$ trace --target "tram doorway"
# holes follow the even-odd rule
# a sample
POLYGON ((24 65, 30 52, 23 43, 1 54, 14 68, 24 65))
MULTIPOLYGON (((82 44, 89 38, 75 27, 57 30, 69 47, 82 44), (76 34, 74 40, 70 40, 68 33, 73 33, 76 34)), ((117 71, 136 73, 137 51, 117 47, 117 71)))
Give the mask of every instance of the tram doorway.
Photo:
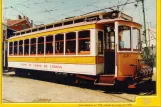
POLYGON ((105 43, 104 50, 104 74, 114 75, 115 73, 115 32, 114 28, 115 28, 113 23, 111 24, 109 24, 104 27, 104 45, 105 43))

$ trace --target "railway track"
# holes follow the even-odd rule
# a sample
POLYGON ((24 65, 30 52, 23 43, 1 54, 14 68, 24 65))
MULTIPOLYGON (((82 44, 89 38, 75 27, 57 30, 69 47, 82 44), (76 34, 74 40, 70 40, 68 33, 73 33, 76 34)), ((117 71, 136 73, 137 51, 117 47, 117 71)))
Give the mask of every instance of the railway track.
MULTIPOLYGON (((118 103, 118 101, 123 102, 121 101, 126 102, 134 102, 136 97, 144 94, 145 95, 149 95, 152 93, 148 92, 142 92, 141 94, 138 92, 133 93, 135 92, 118 91, 117 89, 116 89, 104 87, 95 86, 91 84, 84 84, 74 85, 64 84, 63 82, 57 81, 51 78, 52 79, 48 78, 49 79, 41 78, 34 78, 29 76, 24 78, 18 77, 12 72, 8 72, 10 73, 4 73, 3 75, 3 79, 7 79, 9 83, 14 83, 15 80, 16 81, 18 82, 15 82, 17 86, 17 83, 21 83, 21 78, 24 82, 29 81, 31 81, 31 83, 35 81, 32 80, 36 80, 36 82, 40 82, 39 86, 43 85, 45 83, 41 83, 44 82, 48 84, 55 85, 57 88, 57 85, 61 85, 60 84, 64 87, 71 87, 71 89, 69 91, 74 89, 75 91, 75 89, 83 93, 87 93, 85 95, 87 94, 88 96, 88 92, 85 92, 88 90, 90 93, 92 90, 92 93, 97 93, 96 95, 94 94, 96 96, 101 95, 99 94, 103 95, 102 97, 107 97, 108 95, 109 101, 107 98, 107 102, 113 102, 114 100, 114 103, 116 98, 118 103), (111 98, 113 99, 110 99, 111 98)), ((53 102, 53 100, 47 99, 46 98, 45 96, 43 99, 36 98, 32 100, 28 101, 31 102, 33 101, 34 103, 37 102, 53 102)), ((7 99, 3 99, 3 102, 6 103, 10 103, 17 102, 16 100, 12 100, 8 99, 8 96, 7 99)), ((18 88, 17 87, 13 85, 14 88, 18 88)), ((78 93, 76 92, 75 94, 77 95, 78 93)), ((89 95, 92 96, 94 95, 89 95)), ((60 93, 59 91, 58 93, 60 93)), ((4 96, 3 98, 5 98, 4 96)), ((101 97, 99 98, 101 99, 101 97)), ((82 101, 84 101, 83 99, 82 101)), ((91 102, 90 100, 89 102, 91 102)), ((105 100, 104 102, 106 102, 105 100)), ((41 90, 40 91, 41 93, 41 90)))

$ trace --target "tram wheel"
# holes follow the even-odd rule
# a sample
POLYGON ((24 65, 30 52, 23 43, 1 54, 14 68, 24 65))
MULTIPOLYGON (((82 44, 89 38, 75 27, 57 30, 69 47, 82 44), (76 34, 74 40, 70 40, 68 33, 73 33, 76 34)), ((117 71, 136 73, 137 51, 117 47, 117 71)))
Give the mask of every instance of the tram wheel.
POLYGON ((24 77, 28 76, 28 72, 26 70, 22 69, 16 69, 15 71, 15 75, 18 76, 24 77))
POLYGON ((128 89, 128 84, 126 82, 122 82, 117 80, 115 80, 115 83, 113 87, 114 91, 126 92, 128 89))
POLYGON ((36 78, 37 77, 41 77, 38 75, 41 75, 37 72, 35 71, 30 71, 29 74, 30 76, 36 78))
POLYGON ((16 76, 20 76, 21 75, 20 71, 16 70, 15 73, 16 76))
POLYGON ((75 75, 66 75, 68 76, 64 77, 64 80, 65 84, 71 85, 75 85, 76 77, 75 75))

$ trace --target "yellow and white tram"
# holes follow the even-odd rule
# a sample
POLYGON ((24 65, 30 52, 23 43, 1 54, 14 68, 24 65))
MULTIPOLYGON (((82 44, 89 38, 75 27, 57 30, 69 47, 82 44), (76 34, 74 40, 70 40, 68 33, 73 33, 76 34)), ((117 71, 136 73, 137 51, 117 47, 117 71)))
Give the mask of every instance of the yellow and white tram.
POLYGON ((139 81, 143 80, 143 78, 148 78, 147 80, 151 79, 152 75, 152 71, 150 67, 143 63, 138 63, 138 60, 142 59, 140 55, 141 49, 141 34, 140 36, 141 25, 133 21, 132 17, 129 16, 121 12, 115 11, 109 12, 102 12, 89 14, 70 18, 46 25, 44 25, 16 32, 14 36, 8 39, 8 64, 9 68, 15 68, 17 72, 24 71, 22 69, 56 72, 69 73, 74 75, 78 78, 94 81, 96 85, 114 85, 116 80, 119 81, 126 81, 130 79, 129 86, 134 84, 139 81), (140 70, 142 75, 138 75, 138 68, 145 68, 149 70, 140 70))

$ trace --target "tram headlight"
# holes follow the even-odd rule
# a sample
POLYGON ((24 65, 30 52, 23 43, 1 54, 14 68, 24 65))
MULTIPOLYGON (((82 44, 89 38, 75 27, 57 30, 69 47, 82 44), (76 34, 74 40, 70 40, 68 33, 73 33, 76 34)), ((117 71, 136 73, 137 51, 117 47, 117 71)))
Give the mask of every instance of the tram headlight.
POLYGON ((112 18, 116 18, 117 17, 117 13, 112 13, 112 18))

